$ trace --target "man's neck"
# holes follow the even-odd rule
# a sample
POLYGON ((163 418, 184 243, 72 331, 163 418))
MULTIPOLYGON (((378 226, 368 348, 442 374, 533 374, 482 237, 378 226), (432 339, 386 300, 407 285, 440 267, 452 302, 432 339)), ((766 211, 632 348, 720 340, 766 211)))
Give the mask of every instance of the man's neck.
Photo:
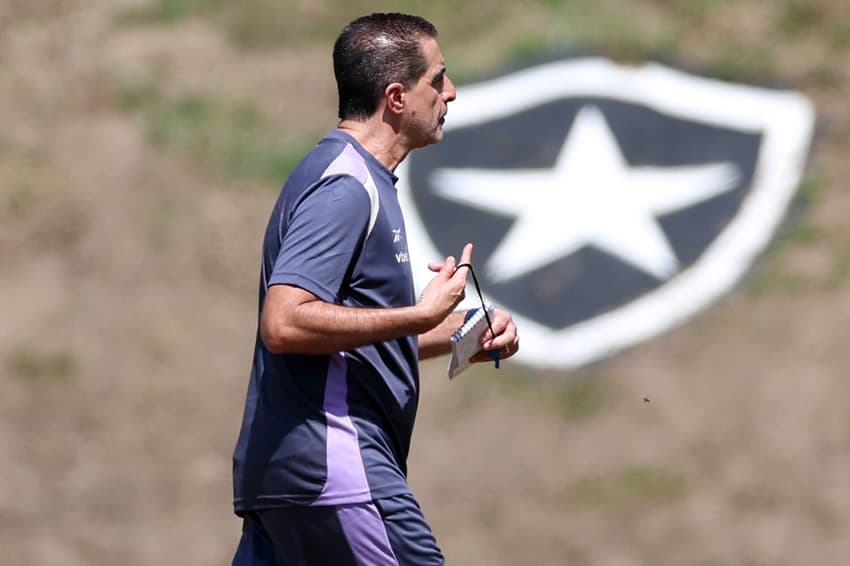
POLYGON ((407 155, 409 151, 393 127, 377 117, 372 117, 364 121, 345 119, 338 124, 338 129, 352 136, 365 149, 392 172, 407 155))

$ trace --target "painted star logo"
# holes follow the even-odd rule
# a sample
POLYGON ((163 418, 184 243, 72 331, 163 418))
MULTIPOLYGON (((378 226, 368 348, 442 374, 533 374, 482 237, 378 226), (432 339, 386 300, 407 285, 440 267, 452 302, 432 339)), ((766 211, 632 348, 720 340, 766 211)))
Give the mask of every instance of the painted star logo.
POLYGON ((487 272, 495 282, 503 282, 526 274, 572 253, 586 245, 593 245, 659 279, 668 279, 679 267, 679 263, 656 217, 688 207, 734 188, 740 175, 734 162, 725 162, 694 166, 630 168, 621 154, 615 138, 598 108, 589 106, 580 110, 552 169, 507 170, 489 169, 438 169, 432 177, 436 193, 448 199, 516 219, 487 262, 487 272), (517 199, 517 190, 522 190, 523 200, 517 199))
POLYGON ((446 121, 444 142, 412 153, 396 172, 415 282, 420 291, 433 275, 426 264, 458 253, 467 240, 476 243, 473 258, 486 299, 511 311, 522 332, 523 347, 518 360, 541 366, 576 367, 662 333, 710 305, 738 282, 772 239, 794 195, 806 161, 815 115, 808 100, 796 92, 765 89, 698 77, 655 64, 626 68, 599 57, 549 63, 460 89, 446 121))

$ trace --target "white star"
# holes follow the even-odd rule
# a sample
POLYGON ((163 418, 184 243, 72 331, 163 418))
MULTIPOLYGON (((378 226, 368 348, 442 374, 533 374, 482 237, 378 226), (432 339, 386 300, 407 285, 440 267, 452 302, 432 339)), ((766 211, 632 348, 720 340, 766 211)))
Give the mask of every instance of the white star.
POLYGON ((586 246, 592 245, 662 280, 674 275, 680 265, 656 217, 692 205, 734 188, 739 178, 738 168, 731 162, 672 167, 629 167, 602 113, 593 106, 580 109, 553 169, 509 170, 447 168, 435 171, 431 179, 436 192, 445 198, 496 214, 517 218, 488 261, 486 268, 493 281, 504 282, 544 266, 586 246))

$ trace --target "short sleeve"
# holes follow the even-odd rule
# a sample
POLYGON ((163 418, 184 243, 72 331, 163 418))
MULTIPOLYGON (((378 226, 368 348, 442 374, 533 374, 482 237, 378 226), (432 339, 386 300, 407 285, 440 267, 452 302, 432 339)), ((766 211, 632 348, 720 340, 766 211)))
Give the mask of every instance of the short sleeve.
POLYGON ((288 218, 283 221, 284 227, 279 254, 275 261, 269 284, 290 284, 307 290, 326 302, 337 302, 344 278, 358 249, 361 244, 369 223, 371 208, 370 198, 363 185, 350 175, 339 175, 326 178, 305 193, 288 213, 288 218))

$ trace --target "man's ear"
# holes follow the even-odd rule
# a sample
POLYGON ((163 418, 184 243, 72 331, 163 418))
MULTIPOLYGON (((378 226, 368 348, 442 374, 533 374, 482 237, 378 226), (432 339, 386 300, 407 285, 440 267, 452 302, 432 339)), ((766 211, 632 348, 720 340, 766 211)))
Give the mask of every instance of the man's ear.
POLYGON ((395 114, 401 114, 404 108, 405 102, 405 96, 406 88, 400 83, 392 83, 385 88, 386 106, 387 110, 395 114))

